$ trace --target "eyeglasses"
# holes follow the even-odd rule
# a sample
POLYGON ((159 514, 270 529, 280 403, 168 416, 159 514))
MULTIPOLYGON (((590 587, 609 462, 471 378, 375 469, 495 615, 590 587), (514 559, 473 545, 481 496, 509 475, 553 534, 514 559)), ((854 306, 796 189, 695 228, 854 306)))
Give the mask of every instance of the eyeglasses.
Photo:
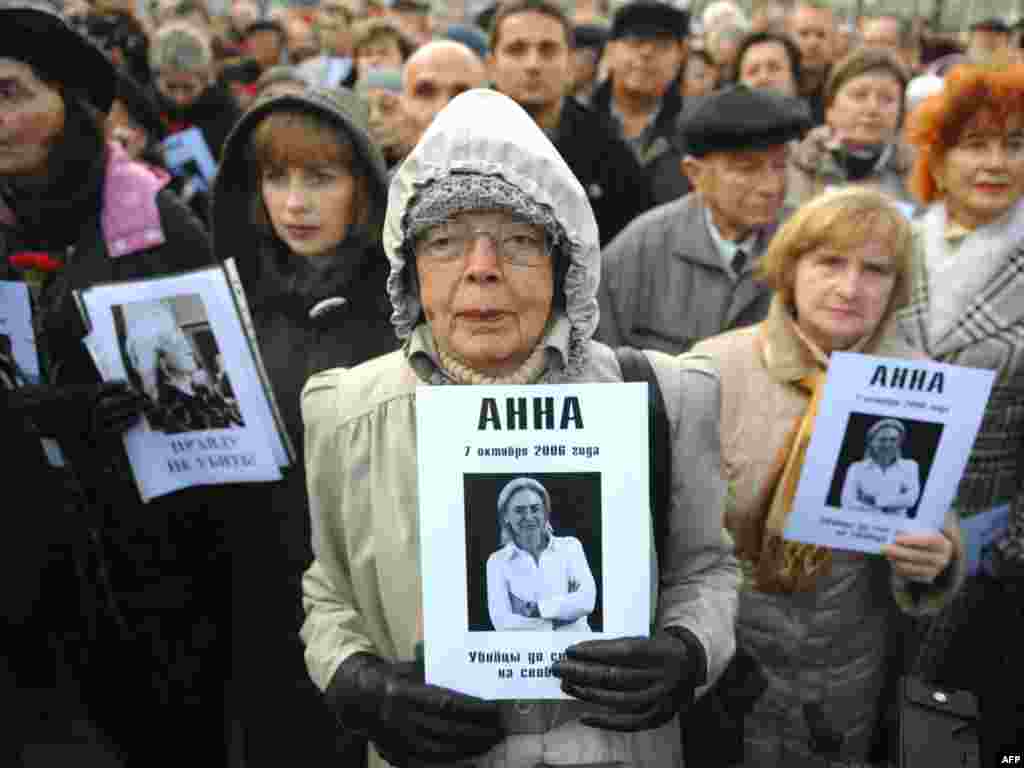
POLYGON ((487 237, 493 242, 498 259, 502 264, 519 267, 533 267, 542 265, 550 257, 550 246, 544 232, 538 227, 524 222, 514 221, 503 222, 494 230, 475 228, 466 220, 450 220, 430 228, 417 242, 417 257, 439 264, 448 264, 461 260, 469 253, 474 242, 480 237, 487 237))

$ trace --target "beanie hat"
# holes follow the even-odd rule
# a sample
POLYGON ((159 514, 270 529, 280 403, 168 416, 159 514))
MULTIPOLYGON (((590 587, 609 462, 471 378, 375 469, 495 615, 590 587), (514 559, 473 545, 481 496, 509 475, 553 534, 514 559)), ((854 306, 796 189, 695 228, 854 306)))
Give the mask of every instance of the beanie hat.
POLYGON ((472 172, 454 172, 449 175, 433 182, 423 189, 409 207, 405 219, 405 248, 411 249, 413 241, 427 230, 463 212, 500 210, 507 212, 531 224, 542 227, 547 235, 549 245, 555 249, 565 238, 565 234, 550 207, 538 203, 526 195, 517 187, 498 176, 472 172))

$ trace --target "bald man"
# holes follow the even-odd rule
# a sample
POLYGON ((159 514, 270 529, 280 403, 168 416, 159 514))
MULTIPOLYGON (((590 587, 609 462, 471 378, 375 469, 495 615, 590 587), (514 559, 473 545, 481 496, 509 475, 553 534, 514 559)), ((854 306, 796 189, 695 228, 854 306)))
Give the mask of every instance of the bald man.
POLYGON ((439 111, 458 94, 471 89, 487 86, 487 73, 483 62, 470 48, 458 42, 443 40, 428 43, 420 48, 406 61, 403 71, 403 84, 402 105, 410 124, 410 132, 414 143, 418 141, 439 111))

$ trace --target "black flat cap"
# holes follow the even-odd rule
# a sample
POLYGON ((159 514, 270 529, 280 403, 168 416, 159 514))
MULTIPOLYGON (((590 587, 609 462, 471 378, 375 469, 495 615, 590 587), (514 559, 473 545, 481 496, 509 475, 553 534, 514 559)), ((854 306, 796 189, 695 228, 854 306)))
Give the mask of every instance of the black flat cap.
POLYGON ((732 152, 759 149, 782 144, 802 136, 812 125, 811 113, 804 102, 766 89, 752 89, 744 85, 734 85, 709 94, 685 113, 679 128, 679 139, 688 154, 699 157, 715 152, 732 152))
POLYGON ((979 30, 989 31, 1009 34, 1011 30, 1010 26, 1002 19, 997 17, 993 17, 977 21, 969 26, 970 31, 979 30))
POLYGON ((597 24, 580 24, 575 26, 573 30, 574 36, 574 48, 601 48, 606 42, 609 35, 609 31, 607 27, 597 24))
POLYGON ((689 31, 689 12, 675 7, 667 3, 654 0, 636 0, 619 8, 614 17, 609 39, 615 40, 627 37, 653 37, 669 35, 681 40, 687 38, 689 31))
POLYGON ((33 2, 0 2, 0 57, 13 59, 28 64, 45 79, 58 83, 70 91, 78 93, 89 103, 104 113, 109 111, 116 89, 115 68, 105 54, 94 44, 70 26, 49 5, 33 2))

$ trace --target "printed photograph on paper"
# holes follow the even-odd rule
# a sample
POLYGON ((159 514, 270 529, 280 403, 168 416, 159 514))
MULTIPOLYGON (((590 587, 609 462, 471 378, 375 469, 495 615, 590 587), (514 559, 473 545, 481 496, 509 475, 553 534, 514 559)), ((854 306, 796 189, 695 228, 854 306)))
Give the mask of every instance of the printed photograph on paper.
POLYGON ((600 472, 568 472, 560 473, 540 473, 464 474, 468 618, 469 632, 535 631, 601 632, 603 628, 601 605, 602 521, 600 472))
POLYGON ((159 299, 115 305, 112 309, 119 347, 130 383, 150 400, 143 416, 150 430, 171 434, 246 426, 226 371, 218 343, 211 329, 205 305, 200 294, 183 294, 159 299))
POLYGON ((34 333, 28 286, 23 283, 11 281, 0 281, 0 386, 12 390, 30 384, 38 384, 40 380, 40 371, 38 354, 34 333))
POLYGON ((922 497, 941 437, 944 425, 940 423, 851 412, 827 498, 827 506, 844 510, 873 513, 897 519, 915 519, 919 502, 922 497))
POLYGON ((910 360, 838 351, 831 354, 828 372, 784 534, 788 540, 877 555, 900 534, 940 530, 957 491, 995 379, 992 371, 919 359, 910 360))
POLYGON ((200 131, 193 127, 170 135, 162 142, 167 166, 173 175, 187 180, 188 185, 199 191, 207 192, 211 188, 216 172, 216 163, 200 131))
POLYGON ((14 344, 10 334, 0 332, 0 382, 6 389, 14 390, 26 385, 37 383, 37 378, 28 373, 22 365, 20 365, 14 353, 14 344))

